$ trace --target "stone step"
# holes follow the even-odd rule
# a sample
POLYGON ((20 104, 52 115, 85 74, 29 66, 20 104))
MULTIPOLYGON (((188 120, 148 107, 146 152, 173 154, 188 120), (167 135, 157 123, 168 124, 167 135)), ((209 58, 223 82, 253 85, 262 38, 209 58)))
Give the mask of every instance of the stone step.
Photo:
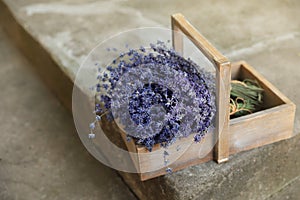
POLYGON ((276 200, 290 200, 288 199, 296 200, 300 198, 300 193, 299 189, 300 185, 300 177, 298 176, 294 178, 278 191, 272 195, 271 195, 269 199, 276 200))
MULTIPOLYGON (((161 1, 157 0, 141 4, 134 1, 108 1, 90 2, 79 0, 75 2, 65 1, 57 2, 31 1, 1 0, 0 6, 1 24, 9 34, 13 40, 24 53, 34 64, 46 83, 69 109, 71 100, 72 85, 77 71, 83 59, 94 46, 111 35, 131 28, 147 26, 169 26, 170 21, 169 16, 175 12, 182 12, 211 41, 232 60, 246 60, 300 107, 300 93, 298 89, 300 82, 298 63, 300 50, 299 29, 300 22, 294 19, 298 15, 299 1, 282 1, 278 0, 262 4, 261 1, 241 2, 236 0, 214 3, 203 1, 161 1)), ((211 162, 188 168, 173 174, 142 182, 138 180, 137 175, 120 172, 124 180, 140 199, 264 199, 279 196, 279 191, 300 174, 299 141, 299 134, 294 138, 239 154, 230 157, 230 162, 221 165, 211 162)), ((295 133, 300 133, 300 114, 298 108, 295 123, 295 133)))
POLYGON ((121 200, 136 199, 115 171, 103 165, 92 158, 81 144, 73 124, 73 119, 67 111, 44 85, 38 76, 33 70, 33 67, 28 61, 10 41, 0 26, 0 89, 1 93, 0 110, 0 125, 1 129, 0 140, 0 200, 12 200, 21 199, 25 200, 42 199, 48 200, 59 199, 74 199, 89 200, 108 199, 121 200))

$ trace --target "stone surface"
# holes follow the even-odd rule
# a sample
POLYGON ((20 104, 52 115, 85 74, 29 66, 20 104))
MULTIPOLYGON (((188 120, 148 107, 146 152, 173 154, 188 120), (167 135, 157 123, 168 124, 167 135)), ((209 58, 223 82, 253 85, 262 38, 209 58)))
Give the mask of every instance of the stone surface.
MULTIPOLYGON (((18 21, 34 39, 42 45, 60 68, 73 80, 81 62, 95 45, 113 34, 132 28, 148 26, 161 26, 168 27, 170 22, 170 13, 181 12, 211 41, 232 60, 245 60, 253 66, 299 106, 300 93, 298 89, 300 82, 299 75, 300 31, 300 20, 295 20, 299 15, 300 2, 295 0, 261 2, 256 0, 245 2, 233 0, 224 2, 216 1, 161 1, 157 0, 140 3, 140 1, 100 1, 64 0, 59 2, 55 1, 31 0, 4 0, 10 8, 18 21)), ((229 163, 218 165, 212 162, 192 167, 173 174, 141 183, 137 181, 136 176, 128 174, 122 174, 126 181, 140 198, 149 199, 258 199, 271 198, 282 195, 287 195, 295 190, 288 190, 287 184, 300 174, 299 167, 299 135, 292 139, 245 152, 231 157, 229 163)), ((299 113, 298 108, 295 123, 295 134, 300 132, 299 113)))
POLYGON ((300 5, 298 0, 275 1, 262 3, 258 0, 249 2, 243 2, 232 0, 224 2, 216 1, 212 2, 204 1, 190 0, 186 1, 172 0, 163 1, 157 0, 147 2, 120 0, 88 1, 76 0, 47 1, 42 0, 2 0, 12 9, 15 16, 21 21, 23 25, 49 52, 70 77, 74 78, 81 63, 88 53, 93 48, 102 41, 113 35, 132 28, 155 26, 170 27, 170 15, 177 12, 181 12, 212 42, 222 51, 227 55, 237 50, 257 44, 256 48, 260 48, 267 40, 279 38, 284 39, 299 34, 300 22, 293 19, 297 16, 300 5))
POLYGON ((298 176, 293 179, 283 188, 274 195, 270 197, 270 199, 275 200, 295 200, 299 199, 300 195, 300 189, 299 191, 300 184, 300 180, 299 176, 298 176))
POLYGON ((8 38, 4 34, 0 27, 0 89, 1 93, 0 110, 0 125, 1 129, 0 140, 0 200, 7 200, 18 199, 22 200, 45 199, 53 200, 56 199, 78 199, 82 200, 87 199, 113 199, 117 200, 122 199, 136 199, 119 177, 116 172, 101 164, 92 158, 85 149, 78 138, 73 123, 72 118, 67 111, 47 89, 33 71, 29 63, 12 44, 8 42, 8 38))

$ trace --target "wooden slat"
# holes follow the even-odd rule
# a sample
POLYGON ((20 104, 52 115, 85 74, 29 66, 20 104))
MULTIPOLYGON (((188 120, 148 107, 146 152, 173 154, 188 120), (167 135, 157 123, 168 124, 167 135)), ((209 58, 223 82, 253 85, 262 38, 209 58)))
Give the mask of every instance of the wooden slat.
POLYGON ((173 46, 177 52, 183 53, 183 40, 181 35, 176 31, 182 31, 197 47, 214 65, 216 69, 216 102, 217 106, 216 121, 216 132, 217 142, 215 147, 214 158, 218 163, 221 163, 227 161, 229 156, 228 130, 229 124, 229 99, 230 91, 231 69, 231 65, 227 58, 223 56, 220 52, 211 45, 206 38, 199 33, 185 18, 182 14, 178 13, 171 16, 171 20, 173 31, 173 46))
POLYGON ((216 64, 217 67, 221 67, 221 66, 217 64, 220 64, 229 62, 227 58, 218 51, 212 44, 189 23, 181 13, 177 13, 172 15, 171 18, 172 27, 174 31, 179 31, 179 30, 185 34, 199 49, 211 62, 216 64))
POLYGON ((252 67, 247 63, 244 61, 240 61, 239 63, 246 69, 248 70, 245 70, 249 72, 249 73, 263 84, 265 88, 271 91, 283 101, 283 102, 287 103, 291 103, 293 102, 289 99, 281 92, 271 83, 264 77, 260 74, 252 67))
POLYGON ((182 32, 181 34, 179 27, 176 25, 177 24, 172 22, 171 24, 173 32, 172 30, 172 40, 173 48, 181 55, 183 55, 183 37, 182 32))
MULTIPOLYGON (((213 151, 207 152, 213 145, 213 134, 210 133, 202 140, 200 144, 193 142, 193 134, 186 138, 183 138, 170 146, 167 151, 169 152, 168 160, 169 160, 171 164, 169 167, 171 167, 173 172, 175 172, 190 166, 198 164, 207 162, 213 159, 213 151), (175 150, 178 145, 181 147, 181 150, 177 152, 175 150)), ((147 180, 161 175, 166 174, 166 167, 162 166, 160 168, 158 164, 163 161, 162 156, 165 149, 161 148, 160 150, 156 150, 157 152, 151 156, 147 157, 147 156, 140 160, 140 164, 142 167, 142 171, 151 171, 144 173, 140 174, 141 180, 147 180), (153 169, 158 169, 160 170, 153 171, 149 170, 152 168, 153 169)), ((147 153, 147 150, 143 150, 139 149, 139 155, 144 153, 144 157, 147 153)))
POLYGON ((220 70, 216 70, 216 82, 217 80, 216 86, 217 84, 216 91, 216 103, 217 107, 216 118, 216 129, 217 141, 215 146, 214 157, 215 161, 219 162, 217 163, 222 163, 228 161, 229 155, 229 132, 228 134, 229 128, 229 106, 230 92, 231 70, 231 65, 228 61, 227 63, 222 63, 219 68, 220 70))
POLYGON ((285 104, 265 110, 243 117, 241 117, 231 120, 230 127, 230 154, 235 154, 235 153, 248 150, 289 138, 293 135, 293 130, 295 111, 295 107, 291 104, 285 104))

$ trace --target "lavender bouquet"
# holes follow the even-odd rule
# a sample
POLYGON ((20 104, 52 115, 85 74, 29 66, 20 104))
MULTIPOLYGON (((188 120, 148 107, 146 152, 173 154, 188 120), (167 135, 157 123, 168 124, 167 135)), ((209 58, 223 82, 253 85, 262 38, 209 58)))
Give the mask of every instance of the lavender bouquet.
MULTIPOLYGON (((194 134, 194 141, 199 143, 212 125, 215 112, 215 89, 214 76, 200 67, 190 59, 186 59, 163 42, 159 41, 155 44, 150 44, 149 48, 130 49, 126 52, 120 52, 119 57, 114 60, 105 69, 99 68, 97 76, 98 82, 94 88, 96 91, 96 103, 95 105, 96 121, 90 124, 91 133, 89 135, 90 138, 94 138, 95 123, 100 120, 104 115, 109 120, 114 120, 118 122, 119 126, 126 134, 128 139, 134 139, 137 144, 145 146, 150 152, 155 144, 159 144, 163 147, 167 147, 173 143, 178 139, 194 134)), ((118 51, 113 48, 106 51, 118 51)))

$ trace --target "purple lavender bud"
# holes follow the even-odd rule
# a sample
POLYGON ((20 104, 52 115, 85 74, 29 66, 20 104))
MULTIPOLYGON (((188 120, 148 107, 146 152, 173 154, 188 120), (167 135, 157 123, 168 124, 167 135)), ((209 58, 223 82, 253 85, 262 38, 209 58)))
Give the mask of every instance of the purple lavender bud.
POLYGON ((89 127, 91 128, 89 129, 95 129, 95 123, 93 122, 94 123, 90 123, 89 127))
POLYGON ((194 137, 194 141, 198 143, 199 142, 200 142, 202 138, 200 134, 196 134, 194 137))
POLYGON ((96 115, 95 119, 98 121, 100 121, 101 120, 101 116, 97 115, 96 115))
POLYGON ((167 169, 166 167, 166 171, 169 175, 170 174, 173 172, 172 168, 168 167, 167 169))
POLYGON ((131 141, 132 137, 128 135, 126 137, 126 141, 129 142, 131 141))
POLYGON ((144 47, 142 45, 140 48, 140 51, 145 52, 146 51, 144 47))
MULTIPOLYGON (((125 104, 124 98, 130 98, 128 108, 121 113, 129 112, 131 120, 138 126, 138 129, 129 126, 127 115, 119 115, 121 122, 124 122, 125 130, 135 131, 152 130, 160 128, 156 125, 148 129, 144 128, 149 126, 155 117, 162 117, 157 114, 150 116, 150 111, 153 106, 160 105, 164 108, 168 117, 166 123, 159 133, 155 135, 145 132, 142 138, 137 137, 139 143, 143 145, 151 151, 154 144, 161 144, 161 146, 166 147, 174 142, 177 137, 186 137, 193 132, 197 132, 194 139, 196 141, 200 141, 205 134, 210 125, 215 112, 214 97, 214 78, 199 67, 190 59, 185 59, 172 49, 168 48, 161 40, 155 44, 150 44, 150 49, 146 49, 142 46, 137 50, 129 49, 126 54, 130 59, 123 60, 124 53, 121 53, 117 64, 117 60, 112 60, 115 66, 108 66, 106 70, 110 73, 104 73, 103 76, 98 78, 101 85, 105 90, 100 90, 100 83, 97 92, 105 92, 101 97, 101 102, 107 110, 111 110, 111 96, 112 90, 116 90, 115 85, 121 77, 132 69, 136 68, 142 65, 164 66, 168 66, 171 70, 166 70, 168 74, 165 79, 168 81, 168 76, 172 76, 175 70, 178 77, 185 77, 184 81, 178 80, 179 87, 188 93, 186 97, 179 96, 175 96, 171 88, 166 87, 162 79, 158 82, 162 84, 154 83, 146 84, 132 93, 129 86, 122 91, 116 92, 122 96, 119 101, 113 105, 118 107, 125 104), (178 102, 192 102, 198 106, 190 108, 187 104, 178 108, 178 102), (194 113, 198 113, 200 117, 193 118, 194 113), (109 75, 109 83, 105 82, 108 80, 109 75), (190 123, 187 127, 186 122, 190 123), (185 110, 183 115, 182 110, 185 110), (196 70, 200 68, 200 71, 196 70), (197 120, 198 124, 195 124, 197 120)), ((151 80, 156 77, 152 77, 148 75, 142 76, 138 76, 132 79, 128 79, 127 82, 134 83, 141 79, 147 79, 151 80)), ((106 117, 112 118, 111 112, 106 117)), ((114 47, 113 51, 117 51, 114 47)))
POLYGON ((169 160, 167 159, 164 160, 164 164, 166 167, 169 163, 169 160))
POLYGON ((95 134, 94 133, 90 133, 88 136, 89 139, 94 139, 95 138, 95 134))

